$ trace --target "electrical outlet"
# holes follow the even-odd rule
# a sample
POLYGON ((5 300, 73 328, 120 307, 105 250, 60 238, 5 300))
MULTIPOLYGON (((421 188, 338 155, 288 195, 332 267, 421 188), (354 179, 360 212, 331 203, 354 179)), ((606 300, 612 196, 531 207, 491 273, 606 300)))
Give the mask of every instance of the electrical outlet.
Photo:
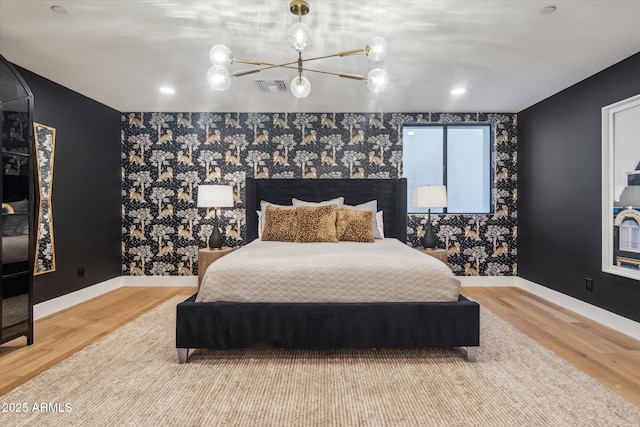
POLYGON ((77 275, 79 279, 82 278, 84 278, 85 274, 85 272, 84 267, 79 267, 77 271, 77 275))
POLYGON ((585 278, 585 283, 586 291, 591 292, 593 292, 593 280, 590 278, 585 278))

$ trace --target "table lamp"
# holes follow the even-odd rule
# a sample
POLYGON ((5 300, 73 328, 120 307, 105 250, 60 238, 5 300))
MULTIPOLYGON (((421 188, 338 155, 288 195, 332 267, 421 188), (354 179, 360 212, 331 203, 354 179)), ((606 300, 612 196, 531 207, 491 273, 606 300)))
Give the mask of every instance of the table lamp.
POLYGON ((226 185, 198 185, 197 207, 214 208, 214 226, 208 241, 208 247, 211 249, 221 249, 224 242, 224 238, 219 229, 217 210, 224 207, 234 207, 233 194, 233 187, 226 185))
POLYGON ((430 217, 430 212, 431 208, 442 208, 447 207, 447 203, 446 186, 419 186, 413 188, 413 208, 428 208, 428 216, 426 229, 422 240, 422 244, 425 249, 436 249, 437 240, 432 228, 430 217))

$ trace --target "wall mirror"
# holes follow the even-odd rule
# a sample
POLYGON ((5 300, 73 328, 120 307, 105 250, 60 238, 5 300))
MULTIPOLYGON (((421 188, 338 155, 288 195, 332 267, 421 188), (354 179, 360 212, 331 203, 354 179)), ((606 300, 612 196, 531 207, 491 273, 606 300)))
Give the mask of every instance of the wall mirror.
POLYGON ((51 201, 56 130, 57 129, 34 122, 35 155, 35 165, 37 189, 39 195, 36 208, 37 213, 34 275, 55 271, 56 266, 55 259, 54 232, 51 201))
POLYGON ((640 94, 627 99, 602 108, 602 156, 603 160, 602 171, 603 193, 602 208, 602 240, 603 244, 602 261, 602 271, 609 273, 640 280, 640 94))

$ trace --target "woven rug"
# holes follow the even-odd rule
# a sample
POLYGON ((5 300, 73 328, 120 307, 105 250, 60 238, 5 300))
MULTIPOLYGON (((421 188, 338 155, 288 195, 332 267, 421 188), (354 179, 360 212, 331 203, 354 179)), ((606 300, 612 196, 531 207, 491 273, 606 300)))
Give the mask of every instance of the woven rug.
POLYGON ((176 298, 135 320, 0 398, 1 404, 0 423, 4 426, 314 426, 616 426, 640 426, 640 409, 607 389, 591 378, 516 330, 486 309, 481 310, 481 346, 476 363, 468 363, 456 349, 284 350, 277 349, 225 350, 192 350, 188 364, 178 365, 175 347, 175 305, 182 299, 176 298))

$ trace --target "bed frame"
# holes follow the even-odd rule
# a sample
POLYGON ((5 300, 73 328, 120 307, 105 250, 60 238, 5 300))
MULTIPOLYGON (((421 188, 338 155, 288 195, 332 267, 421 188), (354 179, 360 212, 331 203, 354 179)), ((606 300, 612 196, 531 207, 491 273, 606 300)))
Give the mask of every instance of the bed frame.
MULTIPOLYGON (((263 303, 195 302, 196 294, 177 305, 176 341, 179 363, 187 362, 189 348, 242 348, 260 346, 291 348, 339 348, 465 347, 468 361, 475 361, 479 342, 479 305, 461 295, 456 302, 374 303, 263 303)), ((292 197, 308 201, 320 201, 345 196, 345 204, 354 205, 378 199, 378 210, 383 210, 385 237, 394 237, 405 243, 407 235, 407 179, 374 179, 370 180, 348 179, 282 179, 258 180, 246 178, 246 244, 257 238, 257 214, 262 199, 276 204, 290 205, 292 197)))

